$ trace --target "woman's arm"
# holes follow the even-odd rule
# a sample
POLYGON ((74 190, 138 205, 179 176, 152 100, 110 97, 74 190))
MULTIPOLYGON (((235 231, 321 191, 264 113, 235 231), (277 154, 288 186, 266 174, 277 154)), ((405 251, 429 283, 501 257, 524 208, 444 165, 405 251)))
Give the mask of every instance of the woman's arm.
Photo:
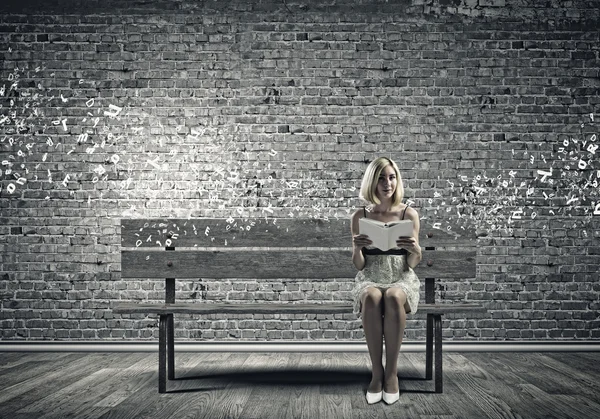
POLYGON ((372 244, 372 241, 368 239, 368 236, 358 234, 359 226, 360 210, 353 214, 351 222, 351 232, 353 239, 353 248, 352 259, 353 263, 358 270, 362 270, 364 267, 366 262, 363 254, 362 253, 362 247, 372 244))
POLYGON ((412 237, 400 237, 397 241, 397 246, 406 249, 409 253, 407 257, 407 262, 410 268, 414 268, 422 261, 422 255, 421 248, 419 244, 419 239, 420 223, 417 211, 409 207, 406 211, 407 217, 413 221, 413 233, 412 237))
POLYGON ((410 253, 407 257, 407 262, 409 266, 410 267, 414 269, 421 261, 422 259, 422 255, 421 250, 419 245, 419 249, 417 253, 410 253))

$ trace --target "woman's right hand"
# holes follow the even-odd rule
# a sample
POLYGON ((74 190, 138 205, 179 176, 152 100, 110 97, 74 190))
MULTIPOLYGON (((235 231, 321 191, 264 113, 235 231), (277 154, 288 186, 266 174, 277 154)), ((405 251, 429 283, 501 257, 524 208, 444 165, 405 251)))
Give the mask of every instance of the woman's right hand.
POLYGON ((370 245, 373 243, 369 238, 367 235, 360 234, 358 235, 353 236, 353 240, 354 248, 358 250, 362 249, 362 248, 370 245))

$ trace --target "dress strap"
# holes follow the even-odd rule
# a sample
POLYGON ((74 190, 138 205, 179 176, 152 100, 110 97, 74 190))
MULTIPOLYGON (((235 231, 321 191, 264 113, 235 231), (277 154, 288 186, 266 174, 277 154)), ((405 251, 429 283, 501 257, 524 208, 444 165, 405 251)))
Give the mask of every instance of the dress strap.
POLYGON ((363 207, 364 217, 365 218, 367 218, 366 211, 366 207, 363 207))
POLYGON ((408 204, 405 208, 404 213, 403 211, 402 221, 404 218, 404 216, 408 207, 408 204))

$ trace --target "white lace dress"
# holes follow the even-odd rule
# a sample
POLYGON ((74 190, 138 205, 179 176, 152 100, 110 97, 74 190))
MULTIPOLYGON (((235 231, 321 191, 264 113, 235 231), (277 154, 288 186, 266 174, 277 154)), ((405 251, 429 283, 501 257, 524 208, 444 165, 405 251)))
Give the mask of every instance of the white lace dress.
POLYGON ((355 278, 355 285, 352 291, 353 301, 353 311, 359 318, 361 314, 361 298, 365 290, 370 286, 378 287, 383 291, 389 288, 398 287, 402 289, 407 295, 407 302, 410 308, 409 313, 416 313, 417 311, 419 300, 420 281, 414 271, 408 264, 406 254, 368 254, 374 247, 370 246, 363 249, 365 256, 365 265, 363 270, 359 271, 355 278))

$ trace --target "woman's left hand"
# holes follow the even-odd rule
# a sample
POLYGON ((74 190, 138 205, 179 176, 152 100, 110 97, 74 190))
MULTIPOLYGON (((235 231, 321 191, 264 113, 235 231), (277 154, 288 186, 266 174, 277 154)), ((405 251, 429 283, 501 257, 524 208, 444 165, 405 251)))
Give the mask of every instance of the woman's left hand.
POLYGON ((397 247, 404 249, 413 254, 419 254, 421 253, 421 249, 416 240, 414 237, 399 237, 396 242, 397 247))

